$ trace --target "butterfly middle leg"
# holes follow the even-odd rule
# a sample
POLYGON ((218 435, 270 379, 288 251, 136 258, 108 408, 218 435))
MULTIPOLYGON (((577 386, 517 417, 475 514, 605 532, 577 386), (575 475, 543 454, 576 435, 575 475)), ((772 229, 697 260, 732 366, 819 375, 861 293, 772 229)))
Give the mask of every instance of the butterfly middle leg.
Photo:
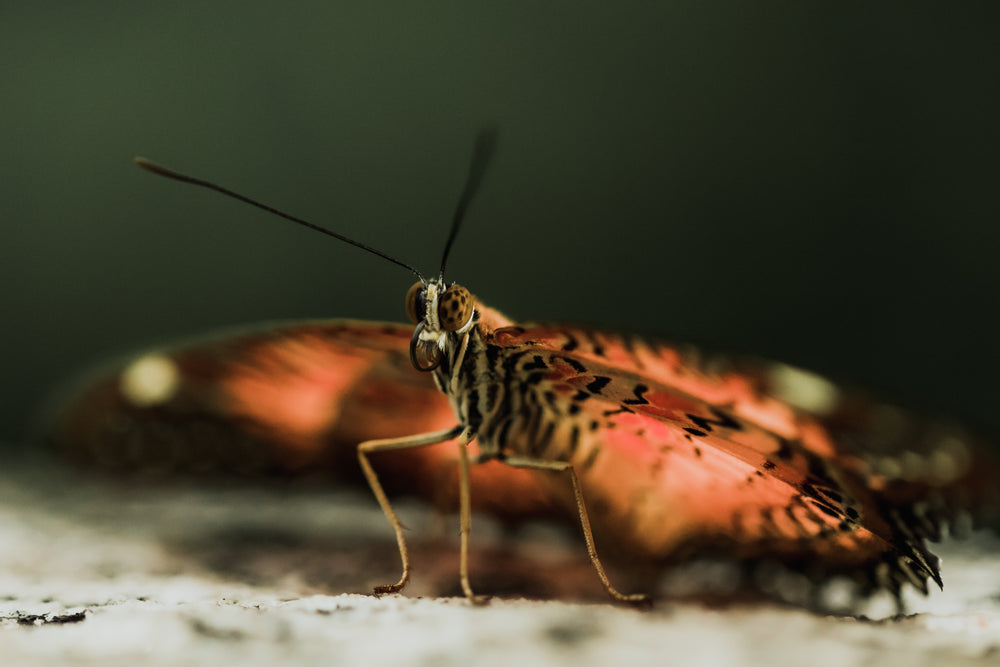
POLYGON ((572 486, 581 526, 589 557, 603 586, 608 594, 616 601, 636 605, 648 605, 651 601, 647 595, 641 594, 625 594, 617 590, 611 583, 597 553, 587 510, 577 476, 571 463, 560 461, 544 460, 515 456, 504 456, 503 462, 513 467, 533 469, 564 473, 569 476, 572 486))

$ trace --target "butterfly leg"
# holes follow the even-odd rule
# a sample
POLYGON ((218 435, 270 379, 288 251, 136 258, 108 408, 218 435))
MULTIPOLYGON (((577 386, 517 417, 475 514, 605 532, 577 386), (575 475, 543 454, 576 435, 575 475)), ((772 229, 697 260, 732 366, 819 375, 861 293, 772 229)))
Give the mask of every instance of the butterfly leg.
POLYGON ((489 598, 485 596, 478 596, 474 594, 469 583, 468 568, 468 558, 469 538, 471 527, 471 509, 469 471, 469 462, 467 446, 474 436, 472 429, 464 431, 458 441, 459 447, 459 469, 460 527, 460 578, 463 591, 469 601, 474 604, 484 604, 489 598))
POLYGON ((363 472, 384 513, 390 522, 394 530, 402 564, 402 573, 400 579, 394 584, 376 586, 374 590, 376 595, 395 593, 401 590, 409 580, 410 570, 408 552, 403 532, 403 526, 396 515, 368 458, 371 453, 405 449, 440 443, 462 435, 465 430, 461 425, 445 430, 413 436, 367 441, 358 445, 358 458, 363 472))
POLYGON ((643 594, 623 594, 612 585, 597 554, 588 514, 575 470, 569 462, 543 460, 513 456, 507 456, 503 460, 508 466, 567 473, 571 481, 579 517, 589 557, 605 589, 610 596, 617 601, 632 604, 646 604, 650 603, 650 598, 643 594))

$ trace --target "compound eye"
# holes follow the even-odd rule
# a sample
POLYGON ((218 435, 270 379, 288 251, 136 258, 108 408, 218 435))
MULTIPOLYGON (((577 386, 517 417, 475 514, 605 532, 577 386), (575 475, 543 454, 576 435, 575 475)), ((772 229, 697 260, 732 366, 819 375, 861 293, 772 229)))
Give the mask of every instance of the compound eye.
POLYGON ((441 328, 446 331, 452 332, 463 328, 469 321, 473 314, 474 304, 471 293, 465 288, 459 285, 452 285, 438 298, 438 317, 441 328))
POLYGON ((416 324, 424 318, 426 310, 426 304, 425 297, 426 293, 424 284, 421 282, 415 282, 409 289, 406 295, 405 304, 406 313, 412 323, 416 324))

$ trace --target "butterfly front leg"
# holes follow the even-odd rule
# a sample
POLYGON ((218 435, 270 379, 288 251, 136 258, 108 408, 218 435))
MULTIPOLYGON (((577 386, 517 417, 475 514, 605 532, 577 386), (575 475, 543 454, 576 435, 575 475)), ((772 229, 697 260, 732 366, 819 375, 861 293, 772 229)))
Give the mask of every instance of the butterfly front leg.
POLYGON ((410 572, 408 552, 403 532, 403 526, 396 515, 367 456, 372 453, 414 448, 444 442, 464 434, 466 429, 460 425, 448 429, 419 435, 366 441, 358 445, 358 457, 360 465, 368 483, 386 516, 394 529, 402 565, 402 573, 400 579, 394 584, 376 586, 373 592, 377 595, 395 593, 400 591, 409 580, 410 572))
POLYGON ((572 486, 581 526, 589 557, 595 570, 607 593, 616 601, 636 605, 645 605, 651 602, 650 598, 643 594, 625 594, 620 592, 611 584, 597 553, 587 510, 577 476, 572 464, 563 461, 547 460, 516 456, 503 456, 502 461, 508 465, 515 467, 565 473, 569 476, 572 486))
POLYGON ((468 577, 468 545, 471 521, 469 482, 469 466, 467 446, 475 436, 474 430, 459 425, 449 429, 415 436, 367 441, 358 445, 358 457, 363 472, 383 511, 389 520, 395 532, 402 565, 401 578, 394 584, 376 586, 373 592, 377 595, 399 592, 407 583, 410 575, 409 557, 402 526, 368 458, 371 453, 413 448, 435 444, 458 438, 460 469, 461 556, 460 565, 461 584, 466 597, 476 605, 486 600, 472 592, 468 577))

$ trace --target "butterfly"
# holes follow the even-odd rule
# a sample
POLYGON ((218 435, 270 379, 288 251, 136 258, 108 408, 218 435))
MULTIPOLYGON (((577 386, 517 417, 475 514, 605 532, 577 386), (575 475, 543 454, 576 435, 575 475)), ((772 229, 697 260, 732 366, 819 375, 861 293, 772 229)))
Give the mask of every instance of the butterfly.
POLYGON ((410 325, 344 320, 321 320, 251 328, 143 353, 91 383, 64 406, 52 437, 71 456, 124 470, 226 469, 299 471, 319 468, 368 483, 395 533, 403 572, 397 581, 375 588, 376 595, 400 591, 411 576, 407 544, 389 496, 413 494, 460 515, 460 583, 469 601, 481 602, 469 583, 468 558, 471 510, 492 514, 511 524, 546 516, 578 524, 597 577, 613 600, 641 605, 649 599, 644 593, 622 593, 611 583, 598 554, 603 544, 643 561, 670 564, 701 554, 720 553, 744 562, 779 562, 818 581, 847 574, 867 593, 885 589, 898 599, 906 583, 927 594, 929 581, 942 585, 938 560, 927 548, 957 516, 996 502, 996 465, 971 437, 862 398, 808 372, 781 364, 709 355, 694 347, 574 326, 518 323, 480 302, 466 287, 445 280, 445 264, 458 230, 495 147, 495 131, 481 132, 436 278, 426 278, 410 266, 372 248, 215 185, 137 158, 140 166, 164 176, 213 189, 376 254, 419 276, 404 299, 410 325))

